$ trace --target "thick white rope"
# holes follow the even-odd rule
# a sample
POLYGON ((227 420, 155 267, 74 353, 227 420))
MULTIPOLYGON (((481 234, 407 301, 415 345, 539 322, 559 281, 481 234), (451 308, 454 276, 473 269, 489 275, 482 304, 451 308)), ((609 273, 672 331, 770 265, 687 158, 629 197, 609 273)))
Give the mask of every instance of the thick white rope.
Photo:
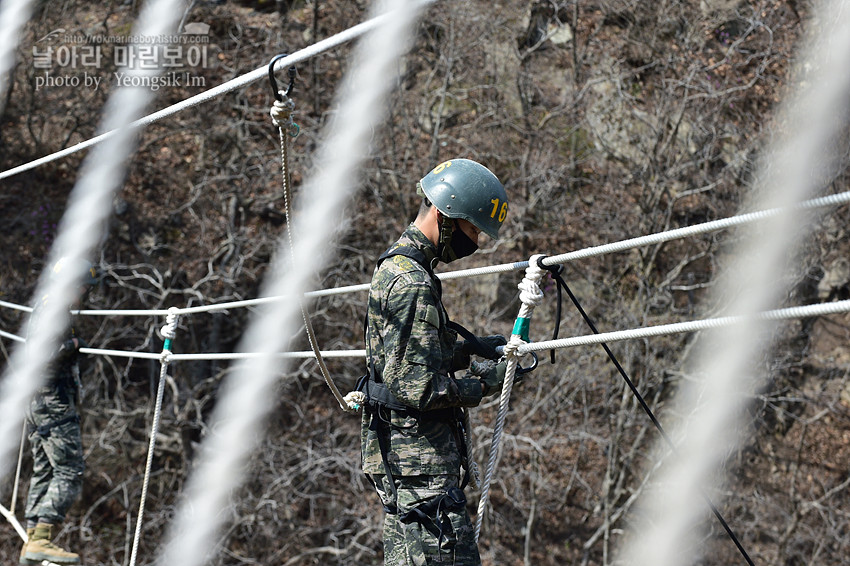
POLYGON ((143 480, 136 526, 129 565, 135 566, 137 557, 142 528, 145 507, 157 437, 161 418, 161 410, 164 394, 167 372, 171 356, 171 343, 175 337, 178 320, 177 314, 173 311, 168 316, 166 323, 161 330, 161 335, 165 339, 160 357, 161 367, 157 393, 152 421, 148 450, 143 480))
MULTIPOLYGON (((263 66, 224 83, 216 87, 134 121, 130 128, 141 128, 203 103, 264 78, 268 78, 268 66, 263 66)), ((282 69, 311 58, 326 51, 355 39, 385 23, 386 16, 378 16, 339 33, 279 60, 275 65, 275 69, 282 69)), ((109 130, 104 133, 65 149, 21 165, 0 173, 0 180, 22 173, 104 142, 118 134, 117 130, 109 130)), ((420 0, 419 4, 423 6, 433 3, 435 0, 420 0)))
MULTIPOLYGON (((319 149, 314 176, 305 184, 295 230, 305 236, 296 249, 292 261, 302 269, 289 270, 290 260, 278 256, 270 267, 263 288, 265 296, 302 293, 329 259, 331 233, 341 225, 336 220, 357 185, 359 166, 368 154, 370 137, 383 119, 387 97, 397 78, 399 56, 408 49, 422 3, 394 0, 382 27, 357 45, 354 60, 338 96, 339 110, 330 124, 327 140, 319 149)), ((281 301, 266 305, 245 331, 239 349, 261 352, 261 357, 240 362, 223 383, 211 421, 211 434, 204 440, 195 469, 186 486, 184 499, 177 512, 158 563, 164 566, 198 566, 217 548, 216 532, 227 516, 231 494, 241 483, 245 465, 263 432, 263 423, 274 406, 273 386, 288 367, 275 357, 299 323, 300 313, 297 301, 281 301)), ((285 250, 286 246, 279 240, 277 250, 285 250)))
MULTIPOLYGON (((850 202, 850 191, 813 199, 790 207, 786 210, 777 208, 748 213, 695 225, 577 250, 563 254, 547 257, 542 261, 543 265, 565 264, 578 260, 632 249, 739 226, 768 219, 788 211, 807 211, 825 207, 837 206, 850 202)), ((231 309, 257 306, 279 301, 293 299, 292 294, 270 297, 265 297, 191 307, 179 308, 178 314, 182 315, 213 312, 223 312, 231 309)), ((528 261, 510 263, 441 273, 437 276, 442 280, 447 280, 484 275, 517 271, 528 267, 528 261)), ((170 309, 114 309, 90 310, 82 309, 71 313, 86 316, 166 316, 170 309)), ((366 283, 328 289, 308 291, 302 295, 306 298, 316 298, 368 291, 370 285, 366 283)), ((33 308, 0 300, 0 307, 5 307, 30 313, 33 308)))
MULTIPOLYGON (((584 335, 548 341, 530 342, 518 346, 515 353, 519 356, 534 352, 563 349, 608 342, 624 341, 684 333, 688 333, 736 325, 747 321, 744 316, 727 316, 614 331, 597 334, 584 335)), ((850 300, 776 309, 754 314, 751 318, 755 320, 774 321, 810 318, 850 312, 850 300)), ((255 353, 235 352, 224 353, 171 354, 170 358, 171 362, 183 361, 245 359, 260 357, 265 354, 255 353)), ((85 354, 154 360, 161 359, 161 354, 156 353, 90 348, 81 348, 80 352, 85 354)), ((325 358, 363 358, 367 354, 365 349, 321 351, 325 358)), ((282 352, 275 354, 278 358, 307 359, 314 357, 313 351, 300 351, 298 352, 282 352)), ((23 342, 25 339, 11 334, 10 338, 23 342)))
MULTIPOLYGON (((596 334, 584 335, 547 341, 531 342, 519 345, 515 353, 520 356, 533 352, 547 351, 610 342, 624 341, 700 331, 731 326, 746 322, 745 316, 727 316, 644 327, 640 327, 596 334)), ((754 314, 751 318, 755 320, 774 321, 810 318, 850 312, 850 300, 777 309, 754 314)), ((234 352, 223 353, 171 354, 170 361, 231 360, 255 358, 265 355, 260 353, 234 352)), ((92 348, 80 348, 82 354, 153 360, 161 359, 161 354, 155 353, 92 348)), ((365 349, 321 351, 324 358, 363 358, 367 354, 365 349)), ((282 352, 275 354, 278 358, 307 359, 315 356, 314 351, 299 351, 297 352, 282 352)), ((24 338, 0 331, 0 336, 23 342, 24 338)))
POLYGON ((519 285, 521 305, 515 326, 511 336, 503 351, 507 362, 506 373, 500 396, 500 401, 490 449, 489 457, 481 490, 476 519, 475 537, 478 542, 489 497, 489 490, 500 453, 500 442, 509 405, 510 396, 513 385, 519 357, 518 350, 528 340, 528 325, 535 308, 543 300, 543 293, 539 286, 540 281, 546 271, 538 266, 538 260, 543 255, 534 255, 529 260, 525 275, 519 285))
POLYGON ((776 321, 809 318, 850 312, 850 300, 778 309, 747 315, 727 316, 691 321, 579 336, 555 340, 535 342, 522 345, 516 350, 519 355, 535 352, 576 347, 595 344, 632 340, 684 333, 689 333, 707 330, 725 328, 756 322, 776 321))
POLYGON ((542 263, 548 266, 567 263, 577 260, 661 243, 673 240, 749 224, 758 221, 763 221, 785 215, 792 211, 803 211, 850 202, 850 191, 838 194, 830 195, 798 203, 790 203, 786 206, 780 206, 749 213, 745 213, 726 218, 630 239, 618 242, 588 248, 560 255, 547 257, 542 263))
POLYGON ((17 47, 19 43, 22 29, 31 16, 33 8, 33 0, 4 0, 0 6, 0 56, 0 117, 4 114, 7 91, 11 82, 10 76, 14 71, 17 47))
MULTIPOLYGON (((142 87, 120 87, 110 96, 100 130, 115 132, 110 145, 98 145, 84 160, 77 182, 69 197, 68 205, 46 265, 54 266, 60 258, 66 258, 69 265, 75 265, 89 256, 101 240, 104 223, 111 213, 112 196, 123 180, 126 161, 135 149, 136 131, 127 126, 143 114, 154 93, 142 87)), ((59 341, 69 322, 68 306, 73 302, 83 276, 67 268, 49 277, 43 272, 34 298, 50 297, 29 333, 26 347, 16 347, 0 384, 0 462, 0 476, 4 473, 17 439, 25 409, 45 378, 45 370, 51 353, 56 351, 59 341)), ((133 31, 135 36, 157 36, 172 35, 182 11, 174 0, 154 0, 145 6, 133 31)), ((140 70, 129 73, 147 79, 158 71, 152 70, 140 70)))
MULTIPOLYGON (((229 353, 206 353, 184 354, 172 354, 170 358, 171 362, 210 360, 240 360, 258 358, 266 355, 261 353, 241 352, 233 352, 229 353)), ((129 358, 156 360, 160 359, 160 355, 155 353, 89 348, 81 348, 80 352, 85 354, 129 358)), ((366 353, 365 349, 355 349, 351 350, 321 351, 322 356, 329 359, 338 358, 364 358, 366 353)), ((315 357, 315 351, 299 351, 297 352, 280 352, 273 355, 279 359, 309 359, 315 357)))
MULTIPOLYGON (((770 325, 754 317, 755 312, 767 310, 787 292, 782 284, 785 265, 814 222, 798 215, 782 214, 742 234, 741 245, 714 288, 713 303, 725 305, 724 312, 743 318, 746 322, 701 335, 696 344, 692 380, 684 380, 672 403, 670 415, 682 415, 682 421, 667 427, 670 437, 676 439, 677 457, 667 460, 653 483, 656 489, 646 489, 628 524, 643 526, 625 539, 613 561, 641 566, 702 563, 700 541, 705 539, 706 515, 701 504, 704 490, 719 487, 724 478, 720 471, 727 456, 737 450, 748 400, 761 386, 760 373, 753 368, 770 342, 770 325)), ((810 30, 819 42, 808 47, 797 59, 804 66, 790 79, 799 91, 782 106, 775 120, 777 136, 769 142, 756 178, 756 193, 762 202, 754 208, 787 208, 828 182, 828 172, 839 163, 834 138, 845 130, 850 95, 850 13, 844 0, 817 6, 811 19, 825 29, 810 30)), ((653 455, 660 461, 669 450, 659 442, 653 455)))
MULTIPOLYGON (((698 224, 586 248, 563 254, 546 257, 541 263, 546 266, 570 263, 574 261, 638 248, 750 224, 754 222, 767 220, 792 211, 806 211, 843 204, 850 202, 850 191, 813 199, 800 203, 794 203, 786 207, 778 207, 752 212, 698 224)), ((511 272, 528 267, 528 262, 525 261, 443 273, 439 275, 441 280, 446 280, 488 274, 511 272)))

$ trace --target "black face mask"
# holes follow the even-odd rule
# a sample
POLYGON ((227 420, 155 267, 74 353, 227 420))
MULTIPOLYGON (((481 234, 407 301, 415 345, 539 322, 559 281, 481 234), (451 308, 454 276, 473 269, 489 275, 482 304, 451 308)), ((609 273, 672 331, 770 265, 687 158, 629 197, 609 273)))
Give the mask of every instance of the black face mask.
POLYGON ((457 220, 454 220, 454 229, 451 233, 451 237, 448 245, 442 246, 441 260, 446 263, 468 256, 475 252, 478 248, 478 244, 469 237, 459 226, 457 220))

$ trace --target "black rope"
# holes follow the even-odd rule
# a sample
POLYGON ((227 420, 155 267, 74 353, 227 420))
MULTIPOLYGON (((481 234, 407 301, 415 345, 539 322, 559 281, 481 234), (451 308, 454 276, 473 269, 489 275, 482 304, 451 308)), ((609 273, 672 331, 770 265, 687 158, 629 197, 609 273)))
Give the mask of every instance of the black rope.
MULTIPOLYGON (((562 276, 563 266, 547 266, 542 263, 545 256, 537 258, 537 263, 540 268, 549 271, 559 287, 555 336, 557 337, 561 314, 561 286, 565 290, 582 317, 594 334, 601 334, 584 310, 562 276)), ((677 451, 673 443, 633 382, 607 344, 603 342, 601 345, 620 374, 673 453, 677 455, 677 451)), ((754 566, 754 563, 735 534, 709 496, 700 487, 700 492, 713 513, 736 546, 743 557, 750 566, 754 566)), ((554 355, 551 360, 554 362, 554 355)))

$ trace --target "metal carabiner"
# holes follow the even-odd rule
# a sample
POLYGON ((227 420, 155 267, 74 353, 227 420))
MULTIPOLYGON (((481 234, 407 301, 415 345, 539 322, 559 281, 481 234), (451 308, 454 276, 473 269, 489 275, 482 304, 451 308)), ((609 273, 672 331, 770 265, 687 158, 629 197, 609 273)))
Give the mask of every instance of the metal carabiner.
POLYGON ((524 368, 518 365, 516 369, 516 375, 519 376, 529 373, 536 369, 538 366, 538 357, 535 352, 529 352, 533 359, 532 365, 526 368, 524 368))
POLYGON ((277 101, 282 102, 284 96, 288 96, 294 87, 294 83, 297 72, 294 65, 290 66, 288 72, 289 80, 289 84, 286 90, 283 94, 280 91, 274 72, 276 62, 286 57, 288 54, 279 54, 272 58, 269 64, 268 73, 271 86, 274 96, 277 101))

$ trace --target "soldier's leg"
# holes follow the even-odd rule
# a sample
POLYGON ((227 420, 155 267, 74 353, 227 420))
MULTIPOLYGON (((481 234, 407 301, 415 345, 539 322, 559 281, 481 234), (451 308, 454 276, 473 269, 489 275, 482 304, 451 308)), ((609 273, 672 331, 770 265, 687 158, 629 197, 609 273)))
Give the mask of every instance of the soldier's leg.
POLYGON ((57 525, 63 521, 68 510, 80 494, 84 469, 83 454, 79 424, 75 421, 53 427, 39 438, 39 466, 50 469, 50 474, 45 472, 39 482, 37 496, 28 504, 27 513, 28 523, 35 517, 38 521, 32 535, 23 550, 21 563, 37 563, 44 560, 61 564, 80 564, 79 556, 53 543, 52 539, 57 525))
POLYGON ((39 507, 46 496, 53 476, 53 469, 43 445, 43 440, 41 436, 34 432, 29 437, 33 461, 32 474, 29 485, 25 515, 29 527, 34 527, 38 519, 39 507))
POLYGON ((41 441, 43 449, 52 469, 52 474, 46 494, 42 497, 36 508, 39 521, 56 524, 63 521, 68 510, 80 495, 84 470, 83 451, 79 424, 75 422, 69 422, 52 428, 46 438, 41 441))
POLYGON ((398 517, 403 533, 406 561, 399 563, 418 566, 431 565, 480 566, 481 560, 474 538, 474 529, 465 505, 465 498, 458 486, 458 477, 454 475, 439 476, 410 476, 397 478, 398 502, 398 517))
POLYGON ((406 566, 407 564, 402 526, 398 520, 398 516, 395 510, 397 506, 393 492, 385 475, 373 475, 371 476, 385 511, 383 527, 384 561, 385 566, 406 566))

